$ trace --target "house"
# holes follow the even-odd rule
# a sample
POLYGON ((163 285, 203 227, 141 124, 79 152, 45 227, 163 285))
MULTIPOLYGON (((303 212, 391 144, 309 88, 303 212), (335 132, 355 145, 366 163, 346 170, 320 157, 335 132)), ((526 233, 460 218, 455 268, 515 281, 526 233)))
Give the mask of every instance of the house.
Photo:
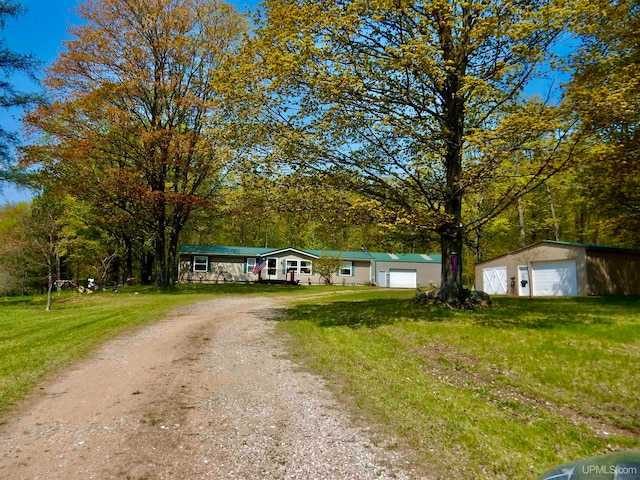
POLYGON ((514 251, 476 265, 475 272, 476 287, 490 294, 520 296, 633 295, 640 295, 640 251, 624 248, 578 243, 545 240, 514 251))
POLYGON ((431 282, 438 285, 440 281, 441 256, 429 254, 400 254, 360 251, 330 251, 289 248, 268 248, 192 245, 182 245, 178 251, 179 263, 179 282, 184 283, 196 282, 215 283, 227 281, 242 282, 251 282, 257 280, 258 276, 252 272, 256 264, 264 260, 266 264, 260 275, 263 280, 283 281, 293 279, 304 284, 317 284, 323 281, 314 270, 314 261, 323 256, 340 256, 342 266, 333 277, 334 283, 352 285, 377 284, 384 287, 399 288, 416 288, 418 284, 427 285, 431 282))

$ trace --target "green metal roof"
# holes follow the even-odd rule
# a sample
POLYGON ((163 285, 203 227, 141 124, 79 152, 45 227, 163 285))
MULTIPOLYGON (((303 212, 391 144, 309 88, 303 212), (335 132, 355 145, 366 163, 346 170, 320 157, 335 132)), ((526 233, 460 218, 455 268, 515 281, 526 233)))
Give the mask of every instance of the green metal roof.
POLYGON ((376 252, 370 252, 370 254, 376 261, 381 262, 420 263, 441 263, 441 254, 418 254, 414 253, 410 254, 400 254, 376 252))
POLYGON ((325 250, 305 250, 308 252, 318 257, 324 256, 328 256, 335 257, 340 256, 340 258, 347 260, 370 260, 372 259, 368 252, 362 251, 347 251, 325 250))
POLYGON ((492 262, 503 257, 511 255, 519 254, 520 252, 528 250, 544 244, 550 245, 567 246, 583 248, 587 251, 614 252, 636 254, 640 254, 640 250, 623 247, 610 246, 575 242, 550 240, 543 240, 537 242, 491 258, 477 263, 476 265, 481 265, 488 262, 492 262))
POLYGON ((181 254, 204 255, 219 255, 249 257, 255 257, 266 256, 272 253, 291 250, 315 257, 328 256, 340 256, 340 258, 347 260, 360 260, 369 261, 374 260, 380 262, 431 263, 441 263, 441 255, 437 254, 398 254, 378 252, 356 251, 318 250, 299 249, 291 247, 281 248, 244 247, 228 246, 192 245, 182 245, 177 252, 181 254))
POLYGON ((628 247, 612 246, 596 244, 591 244, 565 241, 547 240, 542 241, 537 243, 542 243, 562 245, 573 246, 580 247, 588 249, 609 250, 614 251, 618 251, 637 252, 637 250, 628 247))
POLYGON ((277 250, 272 248, 248 247, 222 246, 198 245, 183 245, 179 248, 178 253, 185 254, 219 255, 240 256, 260 256, 266 253, 277 250))

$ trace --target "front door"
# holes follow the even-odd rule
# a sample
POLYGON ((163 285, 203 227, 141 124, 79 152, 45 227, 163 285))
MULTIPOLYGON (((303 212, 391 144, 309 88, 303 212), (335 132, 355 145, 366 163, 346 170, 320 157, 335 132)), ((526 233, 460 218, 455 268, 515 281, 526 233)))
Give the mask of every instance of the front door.
POLYGON ((277 276, 277 265, 278 259, 276 258, 268 258, 267 261, 267 277, 270 279, 277 276))
POLYGON ((528 266, 524 265, 518 267, 518 288, 519 296, 526 296, 526 297, 530 296, 530 281, 529 277, 528 266))
POLYGON ((386 287, 387 285, 387 278, 386 271, 378 271, 377 282, 378 280, 378 286, 381 287, 386 287))

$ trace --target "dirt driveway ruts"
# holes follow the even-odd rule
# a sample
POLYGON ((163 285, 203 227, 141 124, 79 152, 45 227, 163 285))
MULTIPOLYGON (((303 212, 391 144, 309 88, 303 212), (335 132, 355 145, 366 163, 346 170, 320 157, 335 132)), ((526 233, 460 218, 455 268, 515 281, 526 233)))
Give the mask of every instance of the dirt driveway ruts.
POLYGON ((274 298, 226 297, 190 305, 169 315, 166 319, 106 343, 90 357, 42 385, 0 428, 0 479, 68 479, 133 479, 305 479, 412 479, 402 468, 408 465, 396 451, 371 443, 369 429, 355 426, 320 379, 305 371, 286 357, 282 340, 274 332, 274 322, 265 319, 269 310, 279 305, 274 298))

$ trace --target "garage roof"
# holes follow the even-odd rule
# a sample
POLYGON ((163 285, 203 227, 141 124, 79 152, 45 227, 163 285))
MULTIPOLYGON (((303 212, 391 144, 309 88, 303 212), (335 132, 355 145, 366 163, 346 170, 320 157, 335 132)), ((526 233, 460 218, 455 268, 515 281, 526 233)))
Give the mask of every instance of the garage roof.
POLYGON ((523 247, 478 263, 477 265, 481 265, 484 263, 521 252, 544 244, 549 245, 568 246, 582 248, 586 249, 588 251, 630 253, 635 253, 640 254, 640 250, 635 250, 630 248, 610 246, 573 242, 549 240, 542 240, 542 241, 523 247))

